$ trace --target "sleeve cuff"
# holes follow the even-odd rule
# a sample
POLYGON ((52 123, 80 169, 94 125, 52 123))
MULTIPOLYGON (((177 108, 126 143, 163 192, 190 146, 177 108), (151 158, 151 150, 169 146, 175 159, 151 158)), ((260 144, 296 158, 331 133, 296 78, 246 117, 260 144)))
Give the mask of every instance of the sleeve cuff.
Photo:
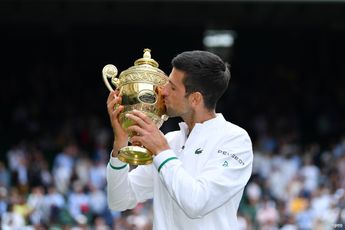
POLYGON ((113 169, 115 170, 119 170, 125 168, 126 168, 126 167, 128 164, 121 161, 116 157, 114 157, 110 156, 109 166, 113 169))
POLYGON ((153 158, 153 163, 158 171, 159 173, 161 169, 166 163, 167 163, 172 160, 176 160, 177 158, 173 150, 169 149, 162 152, 153 158))

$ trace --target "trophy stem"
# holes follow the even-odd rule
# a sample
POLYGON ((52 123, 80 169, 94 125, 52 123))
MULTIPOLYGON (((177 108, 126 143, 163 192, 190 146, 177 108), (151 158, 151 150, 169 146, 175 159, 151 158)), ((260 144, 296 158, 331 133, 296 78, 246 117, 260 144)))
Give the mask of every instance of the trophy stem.
POLYGON ((136 146, 128 146, 121 148, 119 152, 118 159, 126 163, 133 165, 146 165, 152 163, 153 159, 152 157, 152 153, 146 149, 142 147, 136 146))

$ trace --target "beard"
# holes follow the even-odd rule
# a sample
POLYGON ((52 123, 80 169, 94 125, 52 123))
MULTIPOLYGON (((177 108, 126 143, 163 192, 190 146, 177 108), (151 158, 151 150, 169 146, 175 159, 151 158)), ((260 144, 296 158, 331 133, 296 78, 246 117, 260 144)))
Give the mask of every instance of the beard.
POLYGON ((172 118, 172 117, 176 117, 177 116, 175 112, 175 111, 170 108, 166 108, 166 115, 172 118))
POLYGON ((170 107, 166 107, 166 115, 171 118, 175 117, 179 117, 180 115, 176 110, 170 107))

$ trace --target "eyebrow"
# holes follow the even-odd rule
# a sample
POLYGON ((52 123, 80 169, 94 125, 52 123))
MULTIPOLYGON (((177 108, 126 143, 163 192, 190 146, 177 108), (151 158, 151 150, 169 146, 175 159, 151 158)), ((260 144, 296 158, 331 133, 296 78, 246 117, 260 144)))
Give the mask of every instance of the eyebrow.
POLYGON ((177 86, 170 80, 169 79, 169 83, 173 85, 175 87, 177 86))

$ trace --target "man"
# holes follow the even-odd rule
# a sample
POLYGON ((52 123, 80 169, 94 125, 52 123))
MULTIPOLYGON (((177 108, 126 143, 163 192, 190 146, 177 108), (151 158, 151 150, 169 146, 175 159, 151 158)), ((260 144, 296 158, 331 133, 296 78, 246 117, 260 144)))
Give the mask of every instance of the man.
POLYGON ((153 164, 138 167, 129 172, 129 166, 117 159, 118 150, 128 144, 128 137, 119 124, 118 115, 123 109, 123 105, 114 110, 115 104, 120 104, 121 100, 117 92, 111 92, 107 102, 108 110, 115 136, 115 140, 110 161, 107 168, 108 194, 108 203, 110 208, 116 210, 124 210, 134 208, 138 202, 153 198, 154 204, 154 229, 165 230, 171 229, 186 230, 204 229, 211 230, 238 229, 237 212, 244 188, 251 175, 253 157, 251 140, 246 131, 239 127, 225 120, 223 116, 215 112, 217 101, 227 89, 230 78, 230 72, 227 66, 218 56, 206 51, 191 51, 181 53, 172 60, 173 69, 169 77, 169 81, 162 91, 167 110, 167 115, 171 117, 181 117, 184 122, 180 123, 180 130, 168 133, 164 136, 150 119, 139 111, 133 111, 128 117, 137 123, 128 129, 139 135, 132 137, 132 143, 140 143, 153 153, 154 157, 153 164))

